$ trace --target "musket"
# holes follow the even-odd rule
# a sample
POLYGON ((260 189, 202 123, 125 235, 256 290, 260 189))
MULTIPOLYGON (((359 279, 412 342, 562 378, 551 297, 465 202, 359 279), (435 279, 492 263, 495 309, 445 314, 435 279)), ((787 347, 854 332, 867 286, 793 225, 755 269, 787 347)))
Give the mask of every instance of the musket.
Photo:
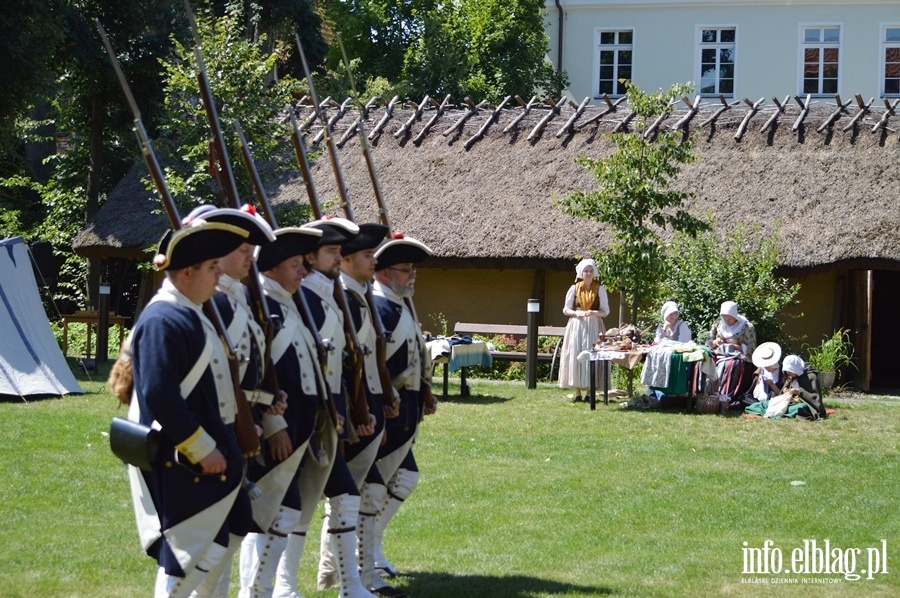
MULTIPOLYGON (((364 359, 363 347, 359 341, 353 320, 348 306, 345 292, 339 279, 334 284, 334 297, 344 315, 344 327, 352 371, 350 394, 352 399, 353 421, 358 424, 367 424, 369 420, 368 404, 363 377, 364 359)), ((335 143, 328 131, 327 120, 322 112, 299 36, 295 35, 301 58, 310 88, 310 98, 313 104, 314 113, 323 120, 323 132, 334 172, 338 180, 342 208, 348 220, 355 221, 341 173, 335 143)), ((321 205, 310 172, 308 157, 302 137, 296 127, 296 121, 291 108, 292 141, 314 217, 320 220, 323 216, 321 205)))
MULTIPOLYGON (((357 132, 376 200, 378 209, 379 218, 384 226, 388 228, 387 239, 392 238, 393 229, 391 225, 385 201, 371 154, 362 120, 357 127, 357 132)), ((435 405, 430 382, 431 377, 425 375, 424 360, 425 347, 424 343, 420 343, 421 361, 422 365, 421 378, 422 382, 425 386, 424 393, 424 404, 430 408, 435 405)), ((343 60, 352 92, 358 104, 361 104, 356 88, 350 63, 340 35, 338 35, 338 41, 341 48, 343 60)), ((419 321, 412 298, 407 296, 404 300, 415 322, 419 324, 419 321)))
MULTIPOLYGON (((217 180, 227 200, 227 206, 239 210, 242 205, 215 103, 201 50, 201 40, 195 19, 188 0, 184 0, 185 6, 195 43, 194 52, 198 67, 197 77, 201 96, 212 138, 212 142, 218 167, 217 180)), ((260 384, 261 390, 269 394, 274 398, 279 396, 279 389, 271 356, 272 341, 281 324, 273 320, 263 292, 256 264, 253 260, 245 283, 249 293, 251 309, 255 320, 263 330, 266 340, 266 346, 263 357, 263 379, 260 384)))
MULTIPOLYGON (((299 289, 292 294, 292 298, 304 324, 313 336, 321 370, 316 372, 317 391, 323 408, 327 411, 335 428, 339 428, 338 413, 326 378, 327 366, 327 349, 315 324, 305 297, 299 289)), ((260 176, 245 136, 238 120, 234 119, 233 127, 237 135, 242 157, 251 178, 251 182, 265 218, 269 225, 274 229, 278 228, 276 217, 270 201, 262 183, 260 176)))
MULTIPOLYGON (((352 378, 353 385, 348 391, 352 398, 351 405, 352 418, 355 424, 367 424, 369 415, 367 400, 363 383, 363 364, 361 352, 357 352, 360 345, 342 286, 339 281, 335 281, 333 295, 344 317, 344 331, 348 346, 348 354, 351 358, 352 378), (354 351, 351 347, 358 348, 354 351)), ((310 203, 314 218, 319 219, 323 217, 316 189, 311 175, 309 162, 302 136, 297 125, 293 107, 289 107, 289 111, 291 127, 291 138, 304 184, 310 203)))
MULTIPOLYGON (((365 299, 369 309, 376 338, 376 361, 384 406, 394 409, 392 377, 386 366, 386 335, 372 294, 371 283, 366 283, 365 299)), ((347 187, 344 181, 338 155, 326 123, 323 131, 329 150, 329 155, 341 197, 341 204, 348 220, 355 221, 347 187)), ((292 113, 292 141, 300 168, 310 197, 316 196, 309 167, 309 163, 303 139, 296 127, 292 113)), ((322 114, 318 108, 318 99, 313 80, 298 36, 297 39, 301 59, 310 89, 310 96, 313 103, 315 113, 322 114)), ((361 117, 357 127, 357 133, 363 125, 363 120, 361 117)))
MULTIPOLYGON (((243 455, 249 457, 257 455, 260 451, 259 439, 248 401, 241 387, 237 354, 228 335, 221 316, 213 301, 209 300, 203 304, 204 312, 213 324, 226 351, 236 403, 235 434, 238 445, 243 455)), ((181 229, 183 225, 176 204, 167 187, 163 173, 152 147, 149 137, 143 124, 140 112, 108 37, 99 20, 95 20, 105 47, 134 116, 134 130, 158 194, 168 215, 173 230, 181 229)))

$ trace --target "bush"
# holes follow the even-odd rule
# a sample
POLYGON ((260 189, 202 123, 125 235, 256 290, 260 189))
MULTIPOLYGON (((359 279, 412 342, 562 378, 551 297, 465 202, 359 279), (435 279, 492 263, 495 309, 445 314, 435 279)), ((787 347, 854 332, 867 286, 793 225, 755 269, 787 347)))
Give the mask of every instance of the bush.
POLYGON ((766 236, 756 227, 748 227, 741 224, 721 237, 715 232, 702 233, 693 238, 685 234, 676 234, 672 243, 667 249, 669 269, 659 304, 666 300, 675 300, 679 305, 681 317, 691 326, 695 339, 704 343, 714 320, 718 317, 721 303, 728 300, 736 301, 742 314, 755 326, 757 342, 774 341, 789 347, 793 340, 786 337, 783 330, 783 308, 795 304, 800 285, 789 283, 787 279, 774 275, 778 257, 776 233, 766 236))
POLYGON ((851 365, 854 352, 854 348, 850 340, 849 331, 844 328, 834 331, 831 337, 824 339, 817 348, 807 345, 803 345, 808 355, 808 365, 821 372, 835 372, 838 376, 841 368, 851 365))
MULTIPOLYGON (((522 362, 511 362, 498 360, 490 367, 475 367, 469 368, 470 375, 474 378, 523 381, 526 379, 526 364, 522 362)), ((488 342, 498 351, 526 351, 526 339, 507 335, 486 336, 476 335, 472 339, 488 342)), ((553 353, 558 337, 538 337, 538 353, 553 353)), ((536 370, 536 379, 541 380, 549 380, 551 364, 546 362, 538 362, 536 370)), ((554 376, 558 375, 559 366, 558 359, 554 371, 554 376)))

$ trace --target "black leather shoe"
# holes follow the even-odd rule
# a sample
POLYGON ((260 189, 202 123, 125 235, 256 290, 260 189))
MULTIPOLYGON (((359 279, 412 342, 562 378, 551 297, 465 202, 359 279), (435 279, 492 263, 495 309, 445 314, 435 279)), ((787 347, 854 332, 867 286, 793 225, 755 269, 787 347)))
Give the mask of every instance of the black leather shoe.
POLYGON ((388 585, 377 588, 369 588, 369 591, 376 595, 394 598, 407 598, 408 594, 405 590, 388 585))
POLYGON ((576 395, 572 400, 573 403, 576 403, 583 402, 583 399, 581 395, 576 395))

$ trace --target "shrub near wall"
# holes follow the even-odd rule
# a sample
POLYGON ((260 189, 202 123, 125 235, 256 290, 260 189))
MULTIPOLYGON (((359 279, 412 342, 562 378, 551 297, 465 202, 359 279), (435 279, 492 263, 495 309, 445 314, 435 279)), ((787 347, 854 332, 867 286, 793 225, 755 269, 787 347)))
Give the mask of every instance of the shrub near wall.
POLYGON ((784 308, 795 303, 800 286, 774 274, 778 262, 777 233, 765 234, 757 227, 739 226, 723 234, 713 226, 713 231, 699 234, 694 238, 684 234, 676 234, 667 249, 668 269, 660 302, 671 299, 679 304, 681 317, 691 326, 695 339, 705 341, 713 322, 718 316, 721 303, 728 300, 737 301, 740 312, 755 326, 758 343, 774 340, 789 348, 793 341, 784 334, 784 308))
MULTIPOLYGON (((490 368, 486 367, 476 367, 468 368, 471 376, 477 378, 504 380, 526 380, 526 364, 522 362, 512 362, 495 360, 490 368)), ((486 336, 476 335, 472 339, 488 342, 498 351, 526 351, 526 340, 507 335, 486 336)), ((552 353, 558 341, 558 337, 538 337, 538 353, 552 353)), ((538 362, 536 372, 537 381, 545 381, 549 380, 551 362, 538 362)), ((554 380, 558 377, 559 363, 559 356, 553 370, 554 380)))

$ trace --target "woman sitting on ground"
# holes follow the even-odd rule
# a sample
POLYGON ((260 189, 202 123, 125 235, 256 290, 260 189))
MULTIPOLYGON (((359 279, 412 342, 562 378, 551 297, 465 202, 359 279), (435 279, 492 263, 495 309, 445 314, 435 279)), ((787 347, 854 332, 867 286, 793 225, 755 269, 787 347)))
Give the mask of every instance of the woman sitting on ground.
POLYGON ((807 405, 810 409, 803 409, 796 415, 809 419, 825 418, 827 414, 824 405, 816 371, 806 365, 800 356, 791 355, 785 358, 782 367, 784 378, 783 392, 788 392, 807 405))
POLYGON ((729 407, 732 399, 748 391, 752 382, 752 370, 749 366, 750 356, 756 348, 756 334, 753 325, 738 312, 738 305, 733 301, 726 301, 721 304, 720 315, 713 324, 707 344, 714 352, 719 383, 720 412, 725 412, 729 407))
POLYGON ((665 339, 685 343, 690 341, 692 337, 692 333, 688 324, 679 318, 679 309, 677 304, 673 301, 667 301, 662 306, 661 311, 663 319, 662 323, 657 326, 654 343, 658 343, 665 339))
POLYGON ((752 354, 752 363, 758 368, 755 375, 750 394, 746 399, 745 404, 768 400, 781 393, 781 369, 780 362, 782 351, 779 343, 768 342, 760 344, 752 354))

